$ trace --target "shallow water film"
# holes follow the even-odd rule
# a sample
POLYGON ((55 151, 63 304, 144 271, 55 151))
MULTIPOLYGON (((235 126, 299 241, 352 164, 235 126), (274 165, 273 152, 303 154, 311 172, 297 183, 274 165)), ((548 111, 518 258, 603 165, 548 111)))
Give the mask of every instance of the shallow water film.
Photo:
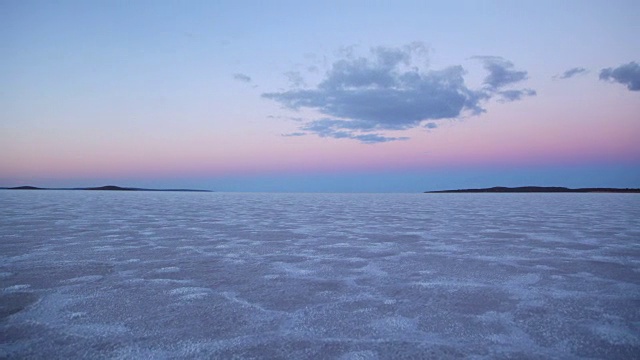
POLYGON ((312 359, 483 358, 563 359, 582 358, 627 359, 640 357, 640 196, 635 194, 278 194, 51 191, 1 191, 0 200, 0 358, 277 358, 312 359))

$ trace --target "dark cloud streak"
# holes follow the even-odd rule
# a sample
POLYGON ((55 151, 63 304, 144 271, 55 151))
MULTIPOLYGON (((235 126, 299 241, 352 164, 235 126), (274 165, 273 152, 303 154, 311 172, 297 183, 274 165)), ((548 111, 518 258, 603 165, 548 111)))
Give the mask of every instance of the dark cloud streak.
POLYGON ((537 94, 535 90, 529 89, 522 89, 520 90, 504 90, 497 93, 501 96, 500 101, 505 102, 510 102, 520 100, 526 96, 534 96, 537 94))
POLYGON ((568 79, 577 75, 585 74, 588 73, 588 70, 584 68, 580 67, 576 67, 565 71, 565 72, 560 75, 553 76, 555 77, 553 78, 560 79, 568 79))

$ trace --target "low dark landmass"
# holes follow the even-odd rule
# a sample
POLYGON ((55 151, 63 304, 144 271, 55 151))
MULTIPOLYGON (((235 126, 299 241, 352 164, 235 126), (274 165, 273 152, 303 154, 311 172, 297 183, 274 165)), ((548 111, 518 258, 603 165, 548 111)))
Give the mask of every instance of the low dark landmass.
POLYGON ((40 188, 32 186, 20 186, 18 187, 8 188, 4 188, 2 189, 19 190, 42 190, 42 188, 40 188))
POLYGON ((563 187, 551 187, 529 186, 525 186, 523 187, 498 187, 474 189, 443 190, 437 191, 428 191, 424 193, 640 193, 640 189, 636 188, 577 188, 575 189, 563 187))
POLYGON ((68 188, 43 188, 31 186, 5 187, 0 187, 0 189, 9 190, 80 190, 103 191, 145 191, 168 192, 213 192, 209 190, 182 189, 149 189, 143 188, 123 187, 112 185, 106 185, 108 186, 94 187, 68 188))

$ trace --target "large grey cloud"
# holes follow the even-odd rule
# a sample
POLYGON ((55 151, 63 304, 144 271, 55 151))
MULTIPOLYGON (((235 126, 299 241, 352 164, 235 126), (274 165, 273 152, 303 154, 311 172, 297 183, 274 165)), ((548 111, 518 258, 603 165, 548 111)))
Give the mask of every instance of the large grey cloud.
POLYGON ((619 83, 627 86, 630 91, 640 91, 640 65, 633 61, 629 63, 621 65, 615 68, 606 68, 601 70, 599 77, 602 80, 618 82, 619 83))
POLYGON ((424 121, 457 118, 466 113, 474 115, 485 112, 481 104, 494 96, 506 101, 518 100, 524 96, 535 94, 534 90, 502 90, 507 86, 526 79, 527 72, 514 69, 513 63, 498 57, 480 57, 489 73, 482 89, 469 89, 464 80, 465 70, 460 65, 450 66, 440 70, 422 70, 427 62, 425 47, 417 42, 403 47, 392 48, 380 47, 372 48, 368 56, 354 56, 351 52, 332 64, 321 81, 313 88, 299 88, 300 82, 288 90, 261 94, 266 98, 274 100, 291 109, 311 108, 327 117, 310 121, 302 125, 300 130, 323 137, 356 139, 366 143, 372 143, 406 139, 406 137, 393 137, 381 135, 380 131, 403 130, 418 127, 424 121))

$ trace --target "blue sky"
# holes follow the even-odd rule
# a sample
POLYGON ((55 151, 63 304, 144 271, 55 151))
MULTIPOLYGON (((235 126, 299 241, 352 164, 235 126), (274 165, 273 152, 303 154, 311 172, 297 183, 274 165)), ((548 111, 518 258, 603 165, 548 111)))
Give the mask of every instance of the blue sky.
POLYGON ((640 4, 635 1, 393 1, 269 1, 58 1, 7 1, 0 4, 0 43, 4 48, 0 64, 0 182, 9 186, 27 183, 37 185, 100 185, 107 181, 130 186, 195 187, 226 191, 419 191, 453 187, 514 185, 607 186, 640 187, 640 115, 640 65, 640 4))

